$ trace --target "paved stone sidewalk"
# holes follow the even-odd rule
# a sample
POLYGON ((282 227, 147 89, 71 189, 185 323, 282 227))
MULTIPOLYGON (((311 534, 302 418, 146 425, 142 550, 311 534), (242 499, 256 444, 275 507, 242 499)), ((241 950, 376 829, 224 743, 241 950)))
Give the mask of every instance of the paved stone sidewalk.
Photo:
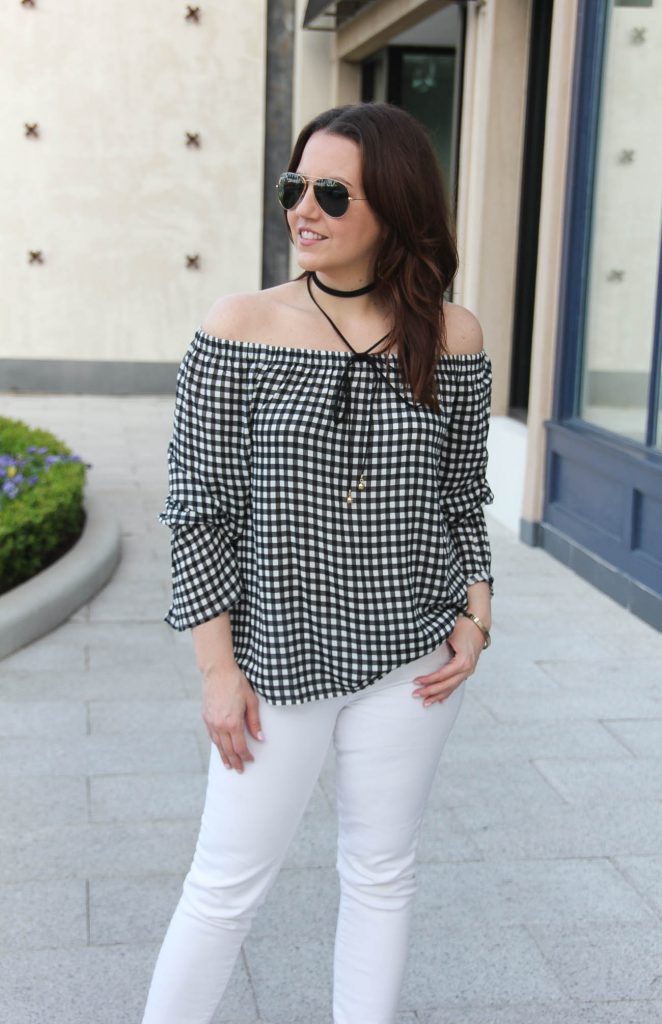
MULTIPOLYGON (((471 682, 433 791, 421 842, 415 931, 398 1024, 653 1024, 662 1018, 662 637, 540 551, 524 547, 496 523, 491 528, 496 582, 493 642, 471 682)), ((165 451, 171 424, 171 399, 2 396, 3 412, 55 431, 93 466, 89 482, 116 511, 123 528, 123 561, 108 587, 61 628, 0 663, 0 1024, 139 1024, 153 964, 193 851, 202 803, 209 744, 199 713, 199 685, 188 632, 179 636, 162 622, 169 599, 169 532, 156 522, 166 488, 165 451)), ((333 763, 330 757, 285 866, 255 923, 216 1021, 237 1024, 330 1024, 331 966, 336 899, 333 763)))

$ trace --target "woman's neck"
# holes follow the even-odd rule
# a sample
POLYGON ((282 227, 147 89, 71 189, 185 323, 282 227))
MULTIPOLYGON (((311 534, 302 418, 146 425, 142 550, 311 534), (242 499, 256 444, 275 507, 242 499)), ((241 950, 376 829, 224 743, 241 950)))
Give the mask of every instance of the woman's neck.
POLYGON ((317 289, 310 274, 307 280, 301 282, 305 295, 305 302, 311 313, 313 306, 319 307, 316 316, 329 318, 336 330, 340 330, 347 338, 352 346, 361 349, 367 348, 369 343, 387 333, 391 325, 391 318, 383 307, 383 301, 373 292, 351 299, 333 297, 317 289))
POLYGON ((327 294, 332 294, 340 298, 353 298, 375 289, 375 281, 370 275, 362 274, 341 274, 342 283, 337 282, 339 275, 326 275, 313 270, 311 274, 312 280, 319 289, 327 294))
POLYGON ((331 272, 310 272, 310 286, 315 297, 332 316, 346 317, 347 315, 358 317, 374 315, 381 305, 377 300, 373 284, 373 279, 366 274, 359 274, 348 272, 331 272), (333 294, 333 292, 343 293, 345 294, 333 294))

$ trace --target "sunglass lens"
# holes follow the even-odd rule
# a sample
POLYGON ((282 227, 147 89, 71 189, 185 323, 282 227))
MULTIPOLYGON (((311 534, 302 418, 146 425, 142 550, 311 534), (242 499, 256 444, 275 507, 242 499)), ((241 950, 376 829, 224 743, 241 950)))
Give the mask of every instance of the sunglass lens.
POLYGON ((298 175, 291 173, 285 173, 279 178, 277 190, 279 202, 285 210, 292 210, 302 196, 305 189, 305 179, 298 175))
POLYGON ((346 213, 349 205, 349 194, 347 188, 341 183, 332 179, 320 179, 315 183, 314 190, 315 196, 322 210, 328 215, 332 217, 339 217, 346 213))

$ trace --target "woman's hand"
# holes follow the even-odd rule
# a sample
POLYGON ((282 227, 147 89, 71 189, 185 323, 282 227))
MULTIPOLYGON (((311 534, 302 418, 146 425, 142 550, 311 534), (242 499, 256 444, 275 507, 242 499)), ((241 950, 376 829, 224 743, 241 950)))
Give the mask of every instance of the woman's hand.
POLYGON ((240 667, 235 662, 231 667, 220 670, 212 670, 203 676, 203 719, 212 740, 218 749, 225 768, 234 768, 241 774, 244 769, 244 762, 255 760, 246 743, 245 723, 253 738, 263 740, 260 726, 258 698, 240 667))
POLYGON ((449 645, 455 653, 449 662, 441 668, 425 676, 417 677, 414 681, 419 687, 412 692, 414 697, 423 697, 423 706, 444 701, 467 678, 473 674, 484 643, 484 639, 480 630, 469 618, 459 617, 448 640, 449 645))

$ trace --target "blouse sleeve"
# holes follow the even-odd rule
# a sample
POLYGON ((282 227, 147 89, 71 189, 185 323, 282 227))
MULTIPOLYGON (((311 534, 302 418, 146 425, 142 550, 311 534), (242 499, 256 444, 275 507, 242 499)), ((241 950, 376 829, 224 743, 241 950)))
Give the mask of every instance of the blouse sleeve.
POLYGON ((164 620, 179 631, 214 618, 238 602, 244 590, 235 545, 244 528, 250 495, 249 390, 246 379, 246 363, 238 353, 210 348, 204 340, 196 336, 181 362, 177 377, 173 434, 168 446, 169 491, 159 521, 171 528, 172 604, 164 620))
POLYGON ((480 359, 472 360, 457 368, 455 385, 455 399, 451 411, 447 437, 440 456, 439 473, 442 508, 468 585, 482 581, 488 582, 491 596, 494 582, 491 572, 491 550, 482 506, 493 502, 494 496, 486 480, 487 450, 491 396, 492 375, 489 357, 483 352, 480 359))

